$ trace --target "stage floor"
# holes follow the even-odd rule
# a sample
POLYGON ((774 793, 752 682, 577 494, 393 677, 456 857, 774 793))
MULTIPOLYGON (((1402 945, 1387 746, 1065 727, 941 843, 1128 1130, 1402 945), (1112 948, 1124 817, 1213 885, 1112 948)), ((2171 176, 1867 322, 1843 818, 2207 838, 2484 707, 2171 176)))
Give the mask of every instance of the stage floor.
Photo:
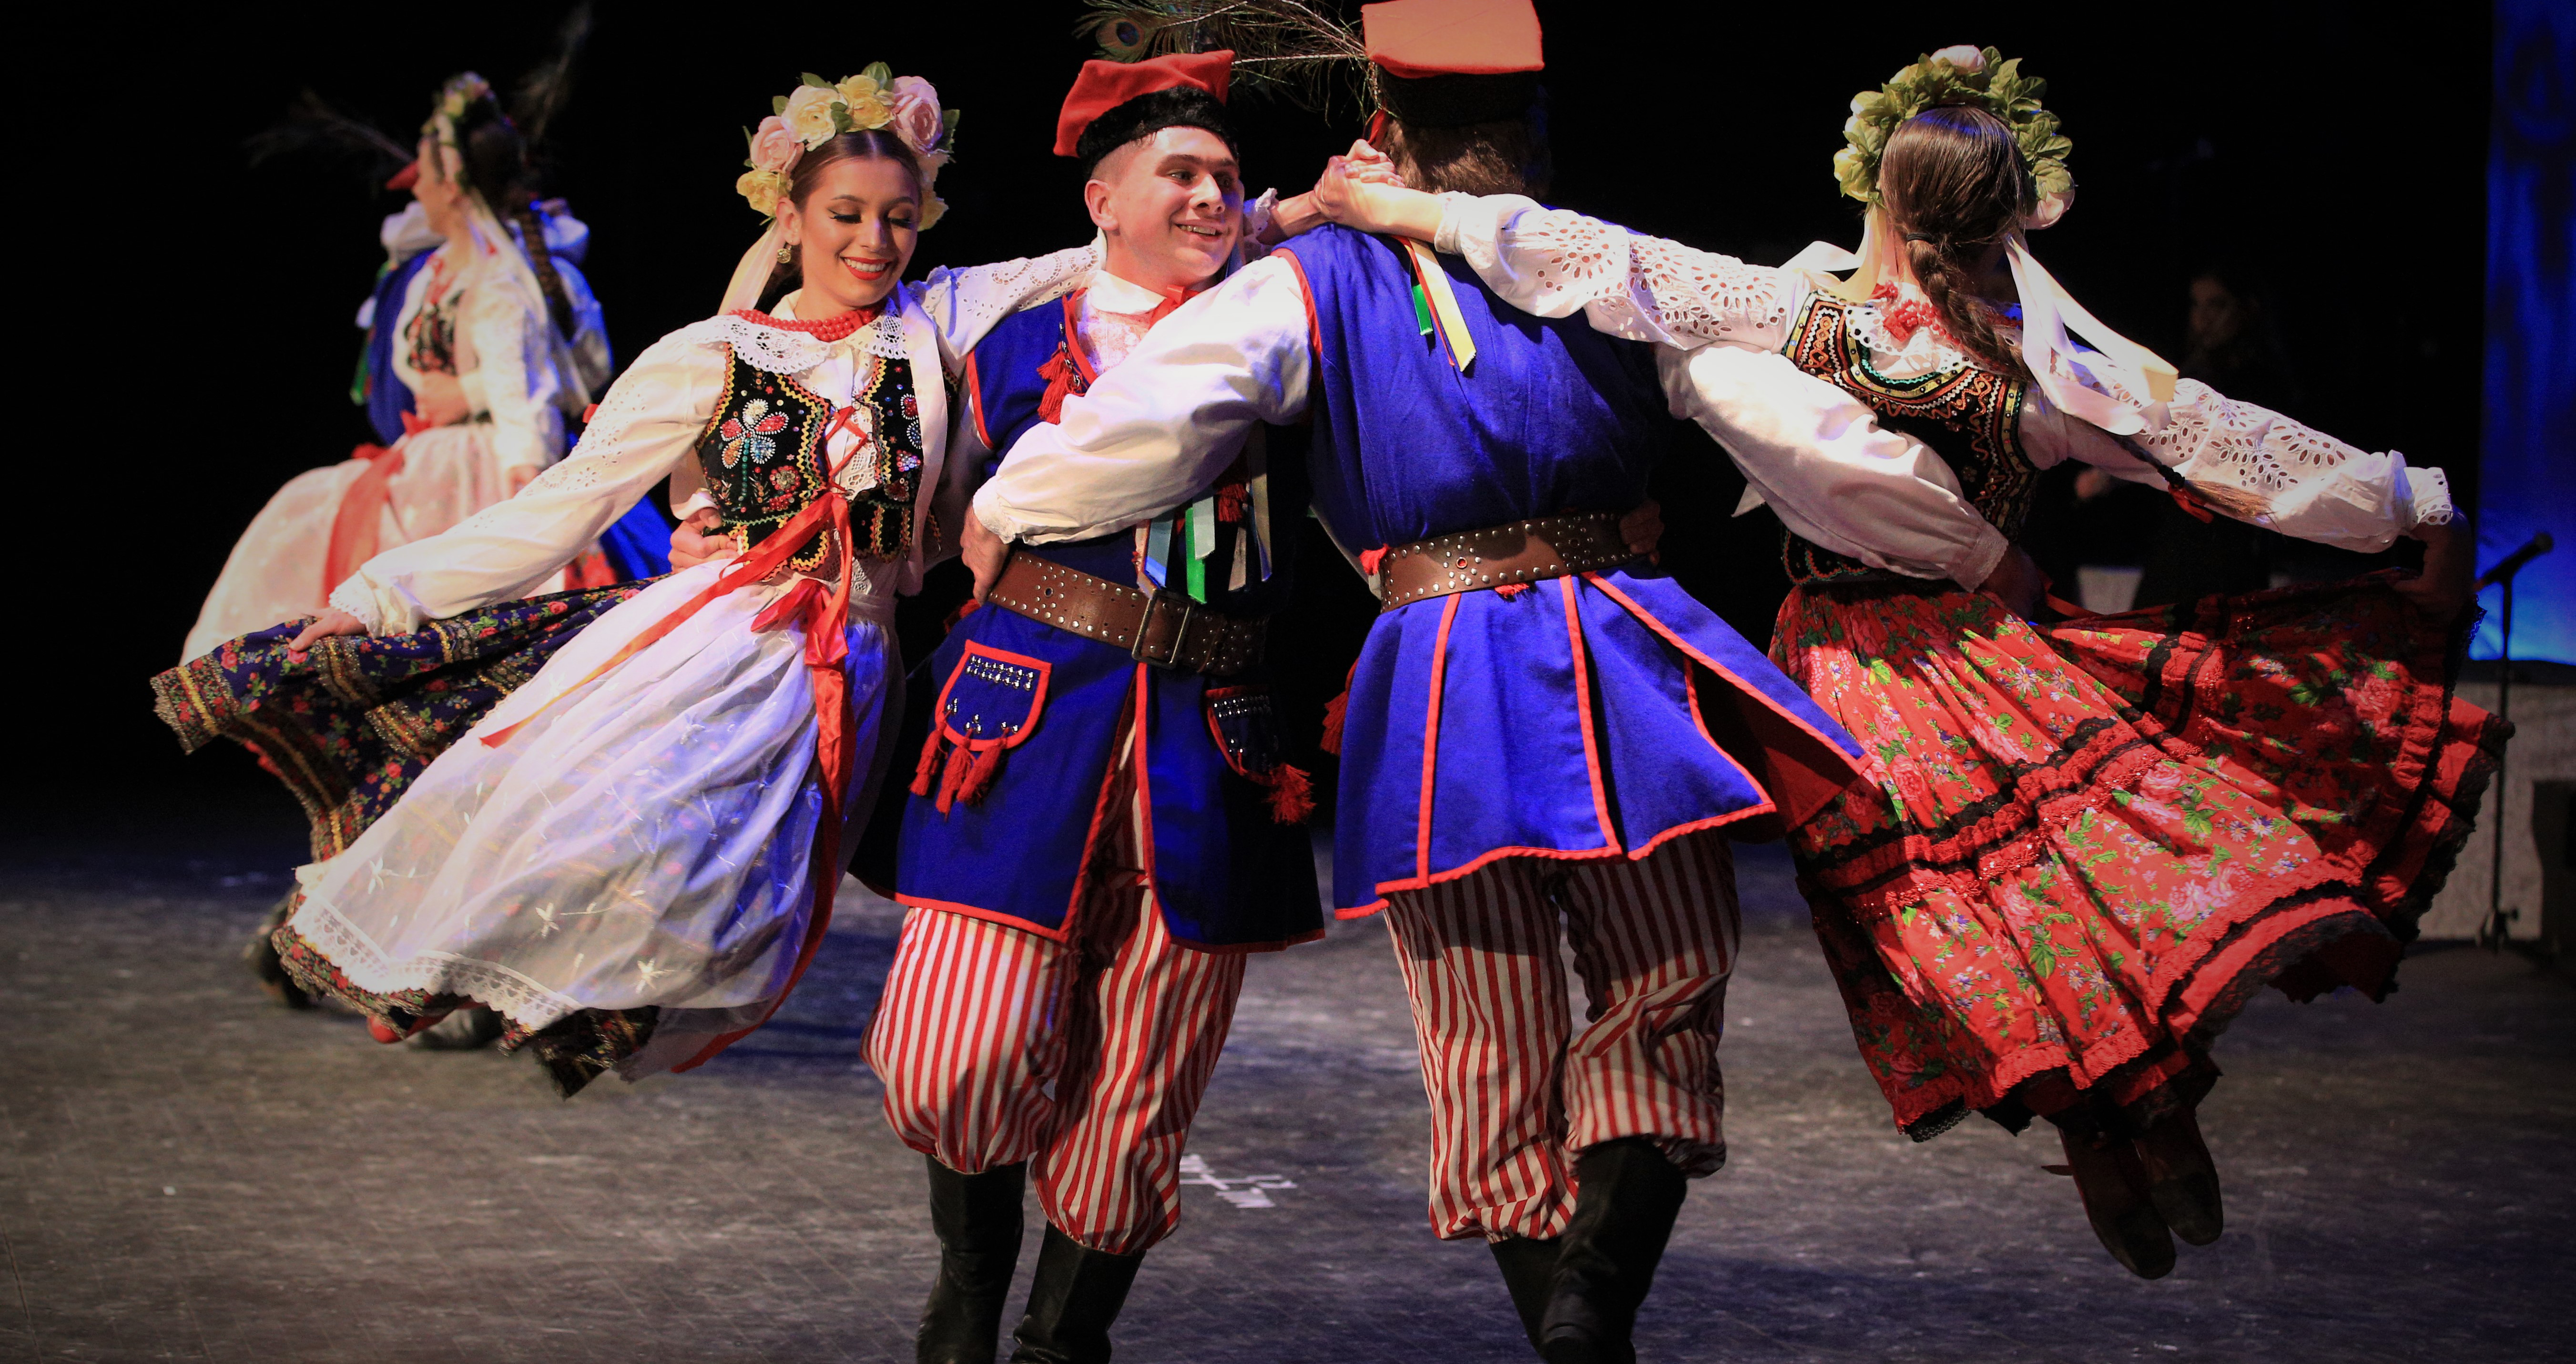
MULTIPOLYGON (((0 1224, 12 1280, 0 1293, 0 1357, 35 1359, 631 1364, 638 1361, 901 1361, 933 1267, 920 1160, 890 1137, 857 1050, 896 926, 885 910, 855 907, 778 1023, 701 1072, 556 1100, 529 1059, 372 1046, 356 1018, 269 1006, 235 959, 296 849, 292 829, 246 817, 240 828, 128 829, 117 844, 21 840, 0 865, 0 1224)), ((2229 1232, 2156 1284, 2131 1279, 2094 1244, 2044 1131, 2014 1138, 1978 1119, 1920 1147, 1896 1135, 1860 1063, 1777 848, 1746 852, 1747 942, 1728 1005, 1729 1167, 1695 1186, 1639 1330, 1648 1361, 2546 1360, 2576 1351, 2565 1298, 2576 1271, 2576 988, 2515 958, 2462 948, 2419 953, 2391 1002, 2258 1000, 2219 1049, 2228 1076, 2202 1113, 2227 1186, 2229 1232)), ((1422 1206, 1424 1109, 1405 1004, 1380 923, 1341 924, 1326 942, 1251 962, 1242 1012, 1193 1138, 1183 1226, 1148 1259, 1118 1333, 1120 1361, 1504 1361, 1531 1358, 1483 1248, 1432 1240, 1422 1206)))

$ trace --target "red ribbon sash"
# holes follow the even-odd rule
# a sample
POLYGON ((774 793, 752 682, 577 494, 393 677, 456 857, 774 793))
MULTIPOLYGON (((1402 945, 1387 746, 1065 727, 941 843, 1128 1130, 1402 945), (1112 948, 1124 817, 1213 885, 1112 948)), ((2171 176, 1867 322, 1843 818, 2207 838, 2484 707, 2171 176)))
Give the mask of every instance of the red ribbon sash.
POLYGON ((558 700, 617 667, 672 632, 709 603, 769 576, 817 531, 829 528, 841 568, 833 586, 803 577, 756 617, 751 628, 763 631, 794 620, 805 629, 804 657, 817 714, 817 755, 826 806, 814 838, 809 865, 813 899, 809 922, 789 979, 758 1023, 718 1036, 674 1071, 686 1071, 700 1066, 766 1022, 800 980, 826 932, 841 871, 840 835, 855 750, 845 673, 847 609, 854 563, 848 505, 834 490, 828 489, 749 553, 724 570, 713 584, 637 635, 599 666, 518 722, 480 738, 487 747, 498 747, 558 700))

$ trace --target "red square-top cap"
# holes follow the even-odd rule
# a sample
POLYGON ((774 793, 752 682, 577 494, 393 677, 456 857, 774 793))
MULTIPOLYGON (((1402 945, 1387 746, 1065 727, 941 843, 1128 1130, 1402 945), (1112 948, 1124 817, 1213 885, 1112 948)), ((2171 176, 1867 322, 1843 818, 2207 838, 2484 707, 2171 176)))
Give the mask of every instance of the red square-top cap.
POLYGON ((1531 0, 1386 0, 1361 7, 1364 45, 1370 60, 1391 74, 1407 79, 1450 75, 1493 75, 1544 70, 1540 24, 1531 0))
POLYGON ((1075 157, 1080 137, 1096 118, 1130 100, 1162 90, 1184 87, 1200 89, 1222 103, 1226 98, 1234 54, 1230 49, 1202 53, 1172 54, 1133 63, 1094 59, 1085 62, 1061 110, 1053 152, 1057 156, 1075 157))

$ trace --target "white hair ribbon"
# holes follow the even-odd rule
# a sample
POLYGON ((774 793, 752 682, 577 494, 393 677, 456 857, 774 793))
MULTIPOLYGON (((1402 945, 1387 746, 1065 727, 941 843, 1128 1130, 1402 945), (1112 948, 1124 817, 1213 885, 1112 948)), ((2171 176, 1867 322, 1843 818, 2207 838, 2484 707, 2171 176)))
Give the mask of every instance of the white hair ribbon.
POLYGON ((2066 292, 2029 251, 2025 237, 2017 231, 2008 239, 2007 256, 2023 312, 2022 358, 2045 395, 2062 410, 2116 436, 2162 429, 2178 375, 2171 363, 2102 324, 2066 292), (2070 325, 2095 349, 2079 352, 2069 337, 2070 325))
POLYGON ((718 311, 719 315, 756 308, 779 262, 778 257, 785 240, 781 217, 773 215, 763 233, 739 261, 729 280, 718 311))

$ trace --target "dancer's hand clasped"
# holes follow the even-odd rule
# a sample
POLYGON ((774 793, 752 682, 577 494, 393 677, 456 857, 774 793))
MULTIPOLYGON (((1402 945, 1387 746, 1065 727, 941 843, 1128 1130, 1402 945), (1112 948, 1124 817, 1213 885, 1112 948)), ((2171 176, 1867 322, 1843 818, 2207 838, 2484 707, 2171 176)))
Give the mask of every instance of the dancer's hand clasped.
POLYGON ((979 603, 986 601, 989 592, 998 582, 1010 554, 1010 544, 993 533, 970 508, 963 520, 960 545, 960 557, 974 576, 973 599, 979 603))
POLYGON ((2419 527, 2415 534, 2426 546, 2421 573, 2398 581, 2393 589, 2432 621, 2445 624, 2457 618, 2475 597, 2475 538, 2464 517, 2455 516, 2450 522, 2419 527))

